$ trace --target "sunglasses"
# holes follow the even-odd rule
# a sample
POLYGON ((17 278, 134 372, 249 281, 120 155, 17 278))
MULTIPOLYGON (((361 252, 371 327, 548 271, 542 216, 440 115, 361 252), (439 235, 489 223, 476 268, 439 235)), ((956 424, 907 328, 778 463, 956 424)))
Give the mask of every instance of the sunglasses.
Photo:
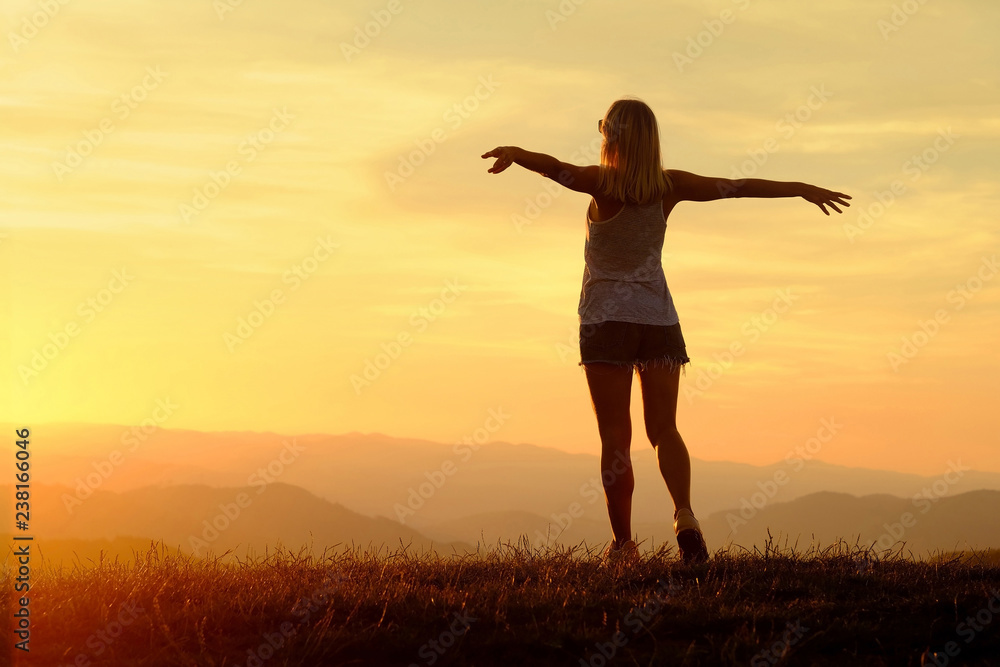
MULTIPOLYGON (((627 123, 620 123, 616 132, 617 133, 627 129, 630 125, 627 123)), ((599 132, 604 133, 603 127, 604 127, 603 119, 599 119, 597 124, 599 132)))

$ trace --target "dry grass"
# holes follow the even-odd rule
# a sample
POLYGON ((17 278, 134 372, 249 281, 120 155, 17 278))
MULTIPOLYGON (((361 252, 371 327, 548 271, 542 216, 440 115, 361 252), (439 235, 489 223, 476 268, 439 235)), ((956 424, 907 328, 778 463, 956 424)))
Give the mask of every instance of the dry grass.
POLYGON ((894 665, 920 665, 925 650, 943 651, 950 640, 961 652, 947 664, 989 664, 1000 652, 1000 618, 995 615, 966 641, 965 618, 1000 610, 1000 571, 995 554, 956 554, 919 562, 899 551, 881 553, 844 543, 803 553, 769 546, 763 551, 718 553, 707 565, 684 567, 669 550, 662 550, 625 569, 602 568, 598 553, 580 547, 539 550, 524 543, 501 545, 472 556, 450 557, 399 551, 344 549, 315 556, 278 550, 259 558, 206 560, 170 553, 159 544, 129 562, 116 561, 66 569, 41 568, 32 587, 32 665, 505 665, 894 665))

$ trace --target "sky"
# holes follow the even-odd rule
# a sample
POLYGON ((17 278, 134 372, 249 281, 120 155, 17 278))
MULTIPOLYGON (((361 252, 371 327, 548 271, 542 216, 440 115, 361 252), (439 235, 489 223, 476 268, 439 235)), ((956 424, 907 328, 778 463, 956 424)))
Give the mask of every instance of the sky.
MULTIPOLYGON (((452 443, 471 436, 596 454, 601 448, 577 345, 587 199, 516 166, 494 176, 479 155, 499 145, 516 145, 581 165, 598 162, 597 120, 614 100, 627 95, 647 101, 657 115, 665 166, 707 175, 807 182, 852 195, 852 208, 829 217, 801 198, 680 203, 669 218, 662 262, 692 361, 682 378, 677 423, 693 457, 767 465, 806 445, 823 462, 936 475, 958 460, 969 467, 1000 472, 996 396, 1000 388, 997 190, 1000 54, 994 32, 1000 8, 993 0, 934 2, 731 0, 662 3, 588 0, 393 1, 75 0, 59 3, 11 0, 0 8, 5 43, 0 48, 0 317, 0 358, 9 359, 0 382, 0 422, 39 428, 57 422, 136 424, 151 418, 162 428, 320 433, 374 432, 452 443)), ((633 451, 647 449, 637 377, 633 383, 633 451)))

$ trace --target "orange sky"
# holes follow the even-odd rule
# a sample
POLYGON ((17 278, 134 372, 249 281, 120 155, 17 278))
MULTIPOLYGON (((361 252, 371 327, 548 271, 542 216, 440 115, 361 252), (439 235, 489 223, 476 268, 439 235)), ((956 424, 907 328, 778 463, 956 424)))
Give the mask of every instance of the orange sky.
MULTIPOLYGON (((130 2, 65 3, 50 17, 34 2, 5 2, 2 74, 0 269, 1 354, 10 360, 0 394, 0 421, 29 425, 64 421, 138 423, 167 399, 177 406, 161 423, 166 428, 273 430, 282 433, 372 431, 451 442, 485 428, 492 408, 508 415, 489 437, 594 453, 600 445, 575 342, 587 199, 517 168, 494 177, 478 155, 497 145, 516 144, 581 164, 596 162, 596 119, 621 95, 639 95, 658 115, 666 166, 717 176, 741 175, 809 182, 853 194, 854 207, 830 219, 800 199, 682 203, 670 217, 663 262, 693 362, 683 380, 678 423, 694 457, 772 463, 814 436, 825 417, 844 425, 816 456, 828 462, 936 474, 958 457, 966 466, 997 471, 998 318, 996 153, 1000 118, 995 4, 965 0, 893 15, 893 3, 696 2, 671 3, 445 2, 130 2), (792 305, 774 319, 771 307, 782 292, 792 305), (735 342, 743 354, 724 358, 735 342)), ((646 448, 635 379, 634 442, 646 448)))

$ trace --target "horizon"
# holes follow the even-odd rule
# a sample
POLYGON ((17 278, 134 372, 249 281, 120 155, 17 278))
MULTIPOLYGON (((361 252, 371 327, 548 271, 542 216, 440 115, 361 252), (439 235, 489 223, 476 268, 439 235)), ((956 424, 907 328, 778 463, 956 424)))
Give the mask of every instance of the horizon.
MULTIPOLYGON (((337 438, 354 436, 365 437, 378 437, 402 441, 414 441, 444 448, 452 448, 462 442, 447 442, 410 436, 395 435, 378 431, 365 432, 353 431, 340 433, 324 432, 281 433, 274 431, 236 430, 229 429, 215 430, 205 430, 175 427, 158 427, 146 434, 145 438, 152 439, 158 431, 182 432, 186 431, 210 435, 272 435, 280 439, 304 437, 324 437, 337 438)), ((847 465, 825 460, 819 455, 814 456, 804 450, 794 457, 800 459, 806 465, 818 464, 828 466, 864 470, 888 472, 926 477, 940 475, 942 468, 937 467, 925 472, 916 469, 878 468, 860 465, 847 465)), ((476 445, 487 449, 490 445, 503 445, 532 447, 554 451, 570 455, 585 455, 599 458, 600 452, 569 451, 556 447, 525 441, 518 442, 502 439, 490 439, 476 445)), ((121 428, 123 436, 142 426, 133 424, 74 422, 55 422, 41 425, 70 429, 81 427, 90 428, 121 428)), ((788 463, 785 458, 763 463, 754 463, 731 459, 707 458, 691 454, 691 460, 706 463, 725 463, 764 468, 779 466, 788 463)), ((1000 475, 1000 471, 981 468, 969 468, 973 472, 1000 475)), ((108 443, 108 452, 113 451, 116 443, 108 443)), ((4 427, 16 425, 0 422, 4 427)), ((633 457, 637 453, 633 442, 633 457)), ((961 463, 961 457, 951 457, 957 460, 961 463)))

